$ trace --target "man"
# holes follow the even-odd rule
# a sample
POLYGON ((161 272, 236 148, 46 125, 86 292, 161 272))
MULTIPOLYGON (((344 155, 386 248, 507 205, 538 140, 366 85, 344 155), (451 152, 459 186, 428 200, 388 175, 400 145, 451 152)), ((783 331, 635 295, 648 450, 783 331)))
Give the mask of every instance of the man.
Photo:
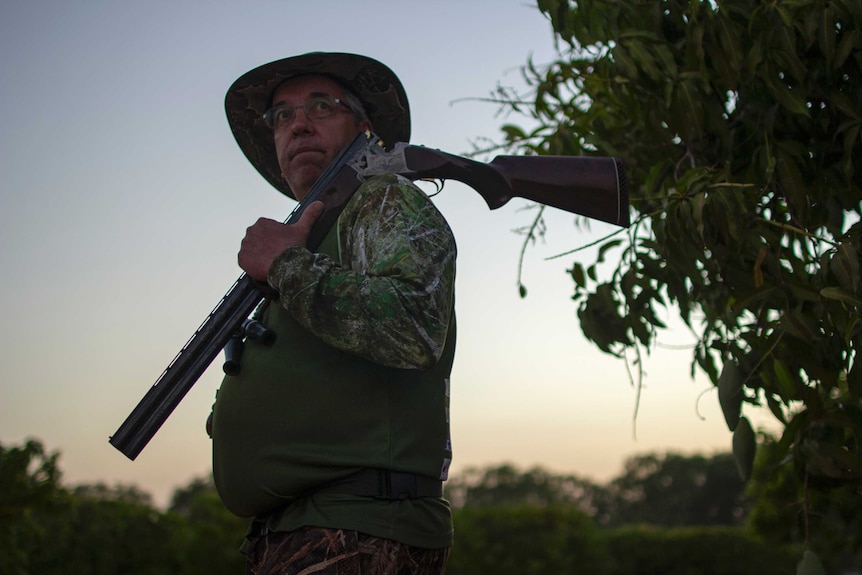
MULTIPOLYGON (((225 377, 216 399, 212 423, 214 480, 225 505, 237 515, 255 517, 244 546, 250 574, 279 573, 443 573, 452 539, 451 511, 441 492, 451 458, 448 415, 449 380, 455 345, 454 288, 456 246, 448 225, 421 190, 402 177, 388 173, 362 183, 315 253, 305 248, 307 236, 323 207, 313 203, 294 226, 262 218, 248 229, 237 259, 248 275, 276 292, 259 317, 277 336, 272 346, 247 341, 239 375, 225 377)), ((398 78, 380 62, 358 55, 313 53, 272 62, 244 74, 230 87, 226 99, 227 117, 239 145, 256 169, 283 194, 302 201, 326 167, 356 135, 371 129, 389 145, 410 139, 408 98, 398 78)))

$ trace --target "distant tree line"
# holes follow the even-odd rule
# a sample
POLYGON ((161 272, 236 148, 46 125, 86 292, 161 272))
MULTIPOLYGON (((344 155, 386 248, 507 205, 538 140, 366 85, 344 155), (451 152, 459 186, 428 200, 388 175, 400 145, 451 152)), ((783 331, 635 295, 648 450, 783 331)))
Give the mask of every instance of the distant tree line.
POLYGON ((209 480, 195 480, 189 486, 176 490, 168 510, 157 511, 149 495, 132 486, 85 485, 74 487, 63 487, 58 465, 59 453, 47 453, 39 440, 28 440, 23 446, 0 446, 0 573, 7 575, 115 575, 120 573, 137 575, 234 574, 244 573, 244 561, 238 550, 246 528, 246 521, 232 515, 224 509, 209 480))
MULTIPOLYGON (((604 484, 539 468, 520 470, 510 464, 468 470, 447 482, 446 495, 455 510, 456 540, 447 574, 451 575, 488 573, 493 575, 584 572, 609 575, 696 573, 770 574, 792 572, 802 552, 805 526, 797 519, 819 515, 830 528, 830 541, 820 541, 818 551, 832 574, 859 563, 859 537, 862 515, 858 493, 840 493, 841 508, 815 507, 822 502, 808 501, 808 515, 801 514, 795 485, 768 456, 769 442, 761 450, 753 481, 746 489, 730 453, 712 455, 650 454, 629 458, 621 475, 604 484)), ((40 441, 33 439, 21 445, 0 445, 0 573, 11 575, 192 574, 238 574, 244 572, 244 558, 238 553, 248 522, 232 515, 222 505, 209 478, 199 478, 176 490, 166 511, 155 508, 150 496, 132 485, 62 485, 58 452, 47 452, 40 441)))
POLYGON ((466 508, 511 505, 547 506, 571 505, 588 515, 602 527, 617 527, 630 524, 647 524, 670 527, 687 526, 743 525, 749 506, 745 493, 745 485, 737 470, 731 453, 722 453, 708 457, 700 455, 687 456, 675 453, 638 455, 627 460, 622 474, 604 485, 572 475, 557 475, 540 468, 522 471, 510 465, 468 470, 447 482, 446 494, 453 506, 466 508))

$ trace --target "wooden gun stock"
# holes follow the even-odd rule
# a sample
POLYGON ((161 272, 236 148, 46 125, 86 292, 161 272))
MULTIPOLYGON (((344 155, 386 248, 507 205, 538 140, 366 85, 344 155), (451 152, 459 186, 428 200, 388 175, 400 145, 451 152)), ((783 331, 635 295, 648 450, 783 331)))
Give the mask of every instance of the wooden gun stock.
POLYGON ((475 189, 485 200, 491 209, 499 208, 514 197, 520 197, 570 212, 624 227, 630 226, 627 181, 622 162, 618 158, 575 156, 499 156, 487 164, 420 146, 405 146, 404 151, 406 165, 414 176, 458 180, 475 189))

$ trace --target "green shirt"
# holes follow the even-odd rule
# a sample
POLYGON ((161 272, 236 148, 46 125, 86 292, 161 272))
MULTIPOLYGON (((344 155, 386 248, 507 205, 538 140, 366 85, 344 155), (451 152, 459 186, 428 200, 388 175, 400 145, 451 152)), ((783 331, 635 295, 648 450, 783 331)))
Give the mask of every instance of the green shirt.
POLYGON ((289 248, 274 261, 268 279, 281 298, 268 307, 262 321, 278 335, 272 347, 247 341, 240 374, 226 377, 218 393, 213 420, 213 470, 217 488, 226 506, 236 514, 264 519, 271 530, 289 530, 305 525, 350 529, 426 548, 447 547, 452 543, 451 513, 447 501, 436 498, 391 501, 329 493, 303 495, 367 466, 446 479, 451 456, 448 415, 449 377, 454 356, 455 332, 454 307, 455 243, 448 225, 424 193, 405 179, 391 175, 374 177, 360 186, 316 254, 300 247, 289 248))

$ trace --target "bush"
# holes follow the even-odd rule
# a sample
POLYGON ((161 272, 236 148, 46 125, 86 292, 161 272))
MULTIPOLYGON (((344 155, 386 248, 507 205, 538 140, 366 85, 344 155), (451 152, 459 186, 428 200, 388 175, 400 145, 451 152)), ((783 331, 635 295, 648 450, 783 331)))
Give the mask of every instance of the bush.
POLYGON ((482 574, 505 575, 547 575, 557 573, 589 573, 593 575, 610 575, 606 565, 607 556, 603 548, 600 533, 592 520, 582 512, 570 506, 542 507, 511 506, 507 507, 466 508, 454 511, 456 536, 446 575, 473 575, 482 574))
POLYGON ((446 575, 511 575, 588 573, 594 575, 781 575, 794 572, 803 550, 797 546, 778 546, 763 542, 739 527, 691 527, 670 529, 648 526, 629 526, 604 531, 588 516, 574 508, 566 506, 547 507, 499 506, 461 509, 454 511, 456 537, 446 575))
POLYGON ((606 547, 613 560, 613 575, 782 575, 795 572, 802 550, 796 547, 770 545, 754 538, 741 529, 732 527, 711 527, 664 529, 643 526, 629 526, 610 531, 605 536, 606 547))

